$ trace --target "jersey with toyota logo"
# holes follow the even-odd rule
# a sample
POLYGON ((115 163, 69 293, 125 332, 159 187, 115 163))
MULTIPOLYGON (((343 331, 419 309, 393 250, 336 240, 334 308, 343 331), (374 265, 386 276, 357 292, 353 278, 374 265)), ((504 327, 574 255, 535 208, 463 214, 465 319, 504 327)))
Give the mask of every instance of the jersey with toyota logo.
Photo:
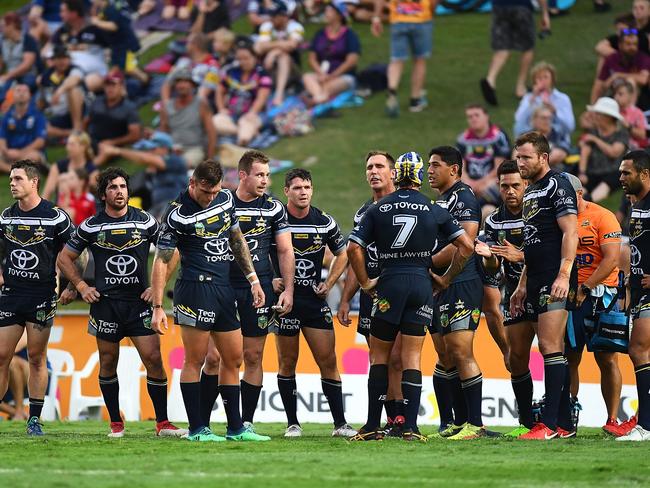
MULTIPOLYGON (((270 283, 273 277, 273 270, 269 255, 271 245, 276 235, 290 231, 285 208, 281 202, 273 197, 265 194, 249 202, 242 201, 234 193, 235 211, 242 232, 248 244, 255 270, 260 281, 270 283)), ((231 282, 234 287, 250 287, 249 283, 233 258, 230 269, 231 277, 231 282)))
POLYGON ((95 273, 95 288, 104 296, 126 300, 137 300, 148 286, 148 257, 150 244, 155 244, 158 237, 159 225, 152 215, 142 210, 129 206, 125 215, 115 219, 103 211, 83 221, 74 232, 66 246, 79 255, 87 247, 93 256, 95 273))
POLYGON ((204 282, 226 286, 230 285, 230 262, 229 241, 231 231, 239 227, 234 205, 234 199, 231 191, 223 188, 207 208, 203 208, 191 198, 187 190, 171 203, 162 220, 160 235, 156 247, 161 250, 172 250, 178 248, 180 255, 180 268, 178 276, 179 280, 204 282))
POLYGON ((411 189, 400 189, 383 198, 369 208, 350 236, 350 240, 367 249, 370 243, 375 243, 380 273, 382 276, 388 271, 393 274, 400 273, 419 273, 428 276, 433 248, 437 237, 443 234, 451 241, 463 233, 462 229, 454 223, 451 215, 418 191, 411 189))
MULTIPOLYGON (((480 205, 471 187, 459 180, 450 188, 441 195, 435 203, 450 213, 456 224, 460 226, 464 223, 473 223, 480 224, 481 216, 481 212, 480 205)), ((462 271, 454 278, 453 283, 479 279, 478 268, 478 263, 473 253, 466 263, 462 271)), ((451 241, 444 235, 439 239, 435 249, 434 254, 443 249, 451 241)), ((444 273, 447 269, 439 269, 435 271, 440 274, 444 273)))
POLYGON ((630 260, 631 270, 629 282, 631 288, 639 289, 643 288, 641 281, 644 274, 650 274, 650 192, 645 197, 634 204, 632 208, 629 226, 630 242, 630 260))
MULTIPOLYGON (((370 279, 376 278, 380 275, 377 253, 377 249, 375 243, 369 243, 365 249, 365 255, 366 271, 370 279)), ((353 229, 356 230, 361 222, 361 221, 367 210, 373 206, 376 202, 372 199, 370 199, 361 206, 354 215, 353 222, 353 229)))
POLYGON ((26 212, 21 210, 17 203, 5 209, 0 216, 0 227, 4 248, 3 293, 13 293, 31 296, 52 296, 56 286, 56 257, 70 237, 73 230, 73 225, 68 215, 49 201, 42 199, 34 209, 26 212))
MULTIPOLYGON (((287 211, 288 221, 292 235, 292 241, 295 257, 294 295, 305 297, 316 297, 314 289, 321 281, 321 274, 326 245, 335 255, 340 253, 346 247, 346 242, 336 222, 332 217, 315 207, 311 206, 308 215, 303 218, 296 218, 287 211)), ((274 265, 278 270, 277 254, 273 253, 274 265)))
POLYGON ((563 216, 571 214, 577 215, 576 194, 568 179, 552 169, 538 181, 529 185, 526 189, 524 195, 522 216, 524 224, 524 250, 527 275, 544 273, 550 270, 554 272, 560 267, 563 233, 556 220, 563 216))
MULTIPOLYGON (((485 237, 485 241, 489 246, 500 245, 507 241, 520 250, 523 248, 524 238, 524 225, 521 213, 513 214, 503 204, 486 218, 484 226, 485 237)), ((509 290, 513 289, 518 285, 519 279, 523 270, 523 263, 514 263, 503 258, 502 263, 506 282, 509 290)))

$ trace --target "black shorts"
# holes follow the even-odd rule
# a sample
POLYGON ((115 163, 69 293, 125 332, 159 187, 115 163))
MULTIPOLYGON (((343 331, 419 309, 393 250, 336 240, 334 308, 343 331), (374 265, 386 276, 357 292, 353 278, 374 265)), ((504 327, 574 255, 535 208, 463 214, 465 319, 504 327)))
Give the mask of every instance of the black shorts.
POLYGON ((483 285, 480 280, 475 279, 452 284, 445 290, 438 295, 434 309, 434 319, 429 328, 429 333, 440 333, 444 335, 457 331, 465 330, 469 330, 473 331, 477 329, 480 321, 483 296, 483 285))
POLYGON ((510 50, 525 52, 533 49, 535 45, 535 25, 533 12, 531 8, 522 6, 492 6, 491 44, 492 50, 496 51, 505 50, 512 51, 510 50))
POLYGON ((274 319, 274 313, 271 307, 277 302, 271 283, 262 285, 265 296, 265 302, 263 306, 259 308, 254 308, 251 290, 250 286, 238 288, 234 288, 237 306, 237 311, 240 319, 242 334, 245 337, 258 337, 267 335, 269 332, 269 326, 274 319))
POLYGON ((591 174, 587 173, 588 180, 585 186, 586 191, 590 193, 601 183, 605 183, 609 187, 610 191, 614 191, 620 187, 620 175, 618 171, 609 173, 601 174, 591 174))
POLYGON ((427 275, 419 274, 396 274, 380 277, 376 290, 377 294, 373 304, 372 317, 391 324, 399 325, 403 324, 429 326, 433 318, 433 307, 434 303, 431 277, 427 275))
POLYGON ((504 326, 514 325, 523 322, 532 321, 536 320, 531 312, 527 308, 524 312, 514 316, 510 312, 510 299, 515 290, 516 290, 517 284, 506 284, 504 292, 503 307, 504 326))
POLYGON ((235 303, 235 295, 233 287, 185 280, 177 280, 174 290, 174 318, 177 325, 194 327, 201 330, 215 332, 225 332, 240 329, 235 303))
POLYGON ((65 114, 52 116, 48 121, 50 125, 56 128, 63 129, 73 129, 73 122, 69 112, 65 114))
POLYGON ((650 318, 650 290, 644 289, 632 288, 630 295, 630 313, 633 320, 640 319, 650 318))
POLYGON ((531 275, 527 275, 525 309, 530 316, 532 321, 537 322, 539 315, 549 311, 558 310, 573 310, 575 307, 575 301, 577 290, 577 272, 575 266, 572 271, 569 282, 569 289, 567 299, 562 301, 550 302, 550 296, 551 288, 557 276, 557 268, 554 267, 553 271, 549 272, 531 275))
POLYGON ((133 337, 146 336, 155 334, 151 327, 152 311, 151 306, 143 300, 131 301, 112 298, 102 296, 99 302, 91 304, 89 314, 88 333, 102 340, 118 344, 125 337, 133 337))
POLYGON ((0 327, 15 325, 25 326, 29 322, 44 327, 52 327, 57 309, 57 296, 53 295, 49 298, 45 299, 42 297, 32 297, 23 295, 19 295, 3 290, 0 296, 0 327))
POLYGON ((503 275, 499 267, 496 271, 491 271, 487 270, 483 264, 483 259, 477 255, 477 269, 483 285, 488 287, 495 288, 499 288, 502 282, 503 275))
POLYGON ((372 314, 373 303, 373 299, 369 295, 362 291, 360 292, 359 307, 359 312, 357 329, 357 333, 358 333, 366 337, 368 337, 370 333, 370 329, 372 314))
POLYGON ((288 314, 282 317, 277 317, 277 323, 276 334, 282 336, 294 336, 298 334, 301 328, 311 328, 325 330, 333 330, 333 322, 331 310, 326 301, 316 297, 294 296, 294 303, 292 311, 288 314))

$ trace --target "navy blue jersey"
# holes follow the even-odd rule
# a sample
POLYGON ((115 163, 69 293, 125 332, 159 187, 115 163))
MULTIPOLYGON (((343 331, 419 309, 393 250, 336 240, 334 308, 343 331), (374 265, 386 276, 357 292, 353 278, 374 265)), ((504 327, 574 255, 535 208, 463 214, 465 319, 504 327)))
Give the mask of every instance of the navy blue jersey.
MULTIPOLYGON (((326 245, 336 255, 341 253, 345 248, 346 242, 336 222, 332 217, 315 207, 311 206, 308 215, 303 218, 296 218, 287 212, 288 220, 292 235, 292 243, 295 255, 294 295, 313 298, 320 300, 315 294, 313 288, 321 282, 321 274, 326 245)), ((277 254, 274 259, 277 270, 277 254)))
POLYGON ((365 248, 371 243, 375 243, 381 277, 387 272, 394 274, 403 273, 407 274, 420 273, 428 276, 433 248, 438 237, 443 233, 450 242, 462 234, 463 230, 455 224, 450 214, 418 191, 411 189, 400 189, 380 200, 367 210, 359 225, 352 232, 350 240, 365 248))
MULTIPOLYGON (((524 239, 524 225, 521 212, 517 214, 511 213, 503 204, 486 218, 484 226, 485 242, 490 246, 502 244, 505 240, 519 249, 523 249, 524 239)), ((505 259, 501 259, 507 284, 510 288, 517 286, 520 277, 523 270, 523 263, 514 263, 505 259)))
POLYGON ((633 205, 629 222, 630 246, 630 260, 631 270, 629 282, 631 288, 642 289, 641 281, 644 274, 650 274, 650 193, 633 205))
POLYGON ((191 198, 188 191, 183 192, 169 207, 163 216, 157 248, 161 250, 171 250, 178 248, 180 255, 180 268, 178 280, 203 281, 229 286, 230 280, 229 240, 231 231, 239 226, 234 210, 234 200, 231 192, 225 189, 220 191, 207 208, 203 208, 191 198))
POLYGON ((56 286, 56 257, 70 237, 74 229, 69 216, 49 201, 42 199, 36 207, 26 212, 22 211, 17 203, 5 209, 0 216, 0 229, 4 246, 5 260, 3 274, 4 281, 3 292, 8 292, 33 296, 52 296, 56 286))
MULTIPOLYGON (((234 193, 235 211, 242 232, 247 242, 255 269, 259 279, 269 283, 273 277, 273 270, 269 256, 271 244, 274 240, 275 236, 281 233, 290 231, 285 208, 281 202, 273 197, 265 194, 249 202, 242 201, 234 193)), ((249 286, 248 281, 233 258, 230 269, 232 285, 236 287, 249 286)))
MULTIPOLYGON (((459 180, 450 188, 441 195, 436 204, 447 210, 451 215, 456 223, 460 226, 464 223, 473 223, 480 224, 481 216, 481 209, 478 200, 470 187, 466 184, 459 180)), ((466 262, 463 269, 452 282, 456 283, 469 280, 479 279, 478 266, 475 255, 473 253, 466 262)), ((438 241, 435 252, 442 250, 445 246, 449 244, 450 240, 443 235, 438 241)), ((447 270, 441 269, 436 271, 440 274, 447 270)))
POLYGON ((159 225, 152 215, 142 210, 129 206, 126 214, 118 218, 111 217, 104 211, 83 221, 75 231, 66 246, 79 255, 86 247, 93 254, 95 279, 95 287, 103 295, 126 300, 137 300, 148 285, 148 257, 150 244, 155 244, 158 237, 159 225))
POLYGON ((525 225, 524 230, 524 245, 525 261, 528 275, 546 272, 559 268, 561 260, 561 252, 563 233, 558 224, 557 219, 568 214, 577 214, 576 194, 568 179, 564 177, 556 171, 550 170, 543 178, 527 187, 524 194, 522 217, 525 225))
MULTIPOLYGON (((379 277, 379 266, 376 246, 374 242, 367 244, 364 250, 365 254, 366 271, 369 278, 373 279, 379 277)), ((368 209, 376 203, 373 199, 370 199, 361 206, 354 215, 353 224, 353 229, 357 229, 364 215, 368 209)))

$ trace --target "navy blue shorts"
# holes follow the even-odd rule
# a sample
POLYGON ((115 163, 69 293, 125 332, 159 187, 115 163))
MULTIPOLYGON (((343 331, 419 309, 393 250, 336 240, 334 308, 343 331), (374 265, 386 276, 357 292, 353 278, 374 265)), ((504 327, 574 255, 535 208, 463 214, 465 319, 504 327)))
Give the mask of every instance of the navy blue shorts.
POLYGON ((331 310, 326 301, 315 297, 294 296, 294 303, 292 311, 288 314, 282 317, 277 317, 277 325, 276 334, 282 336, 294 336, 298 334, 301 328, 311 328, 325 330, 333 330, 333 322, 331 310))
POLYGON ((525 308, 527 312, 530 316, 532 321, 537 322, 539 315, 549 311, 558 310, 573 310, 575 307, 575 299, 577 291, 577 272, 574 266, 569 281, 569 289, 567 299, 560 301, 550 301, 550 295, 552 286, 557 276, 556 268, 551 272, 532 275, 527 275, 525 308))
POLYGON ((403 324, 429 326, 433 317, 433 308, 434 302, 431 278, 427 275, 419 274, 396 274, 380 276, 376 291, 376 297, 373 304, 372 317, 379 319, 390 324, 399 325, 403 324))
POLYGON ((429 328, 429 333, 440 333, 443 335, 453 332, 463 330, 477 330, 480 321, 483 296, 483 285, 480 280, 469 280, 457 283, 453 283, 445 290, 438 295, 434 309, 434 319, 429 328))
POLYGON ((263 307, 257 308, 253 307, 253 300, 250 286, 238 288, 234 288, 237 304, 237 310, 239 315, 242 332, 243 337, 258 337, 267 335, 269 332, 269 326, 274 319, 274 313, 270 306, 275 304, 277 300, 276 296, 273 291, 271 283, 263 284, 263 289, 265 296, 265 302, 263 307))
POLYGON ((511 285, 507 283, 504 291, 503 308, 504 326, 514 325, 520 323, 529 321, 529 322, 537 320, 528 308, 522 313, 513 316, 510 312, 510 299, 517 286, 516 284, 511 285))
POLYGON ((632 288, 630 295, 630 313, 633 320, 639 319, 650 318, 650 291, 645 289, 640 289, 632 288))
POLYGON ((373 300, 369 295, 362 291, 360 291, 359 300, 359 313, 358 318, 357 333, 369 338, 370 332, 370 328, 372 316, 373 300))
POLYGON ((493 288, 499 288, 502 282, 503 275, 500 268, 493 272, 486 269, 483 263, 483 259, 477 255, 477 267, 479 275, 484 286, 487 286, 493 288))
POLYGON ((174 290, 174 318, 177 325, 194 327, 201 330, 213 332, 225 332, 240 329, 239 321, 237 316, 234 291, 232 287, 185 280, 177 280, 174 290))
POLYGON ((6 326, 17 325, 25 326, 29 322, 44 327, 52 327, 57 308, 57 296, 53 295, 49 298, 27 296, 14 294, 3 290, 0 296, 0 327, 6 326))
POLYGON ((102 296, 99 302, 91 304, 89 316, 88 329, 89 334, 107 342, 118 343, 125 337, 133 337, 146 336, 155 334, 151 327, 152 311, 151 306, 143 300, 131 301, 112 298, 102 296))

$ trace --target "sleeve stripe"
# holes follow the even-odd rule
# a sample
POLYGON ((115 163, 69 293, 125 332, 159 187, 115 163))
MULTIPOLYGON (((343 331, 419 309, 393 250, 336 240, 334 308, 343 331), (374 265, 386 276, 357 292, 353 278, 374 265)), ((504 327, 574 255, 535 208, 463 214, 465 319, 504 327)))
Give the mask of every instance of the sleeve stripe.
POLYGON ((366 248, 368 247, 368 243, 367 245, 362 239, 357 236, 353 234, 352 233, 349 237, 349 240, 354 242, 361 246, 361 247, 366 248))

